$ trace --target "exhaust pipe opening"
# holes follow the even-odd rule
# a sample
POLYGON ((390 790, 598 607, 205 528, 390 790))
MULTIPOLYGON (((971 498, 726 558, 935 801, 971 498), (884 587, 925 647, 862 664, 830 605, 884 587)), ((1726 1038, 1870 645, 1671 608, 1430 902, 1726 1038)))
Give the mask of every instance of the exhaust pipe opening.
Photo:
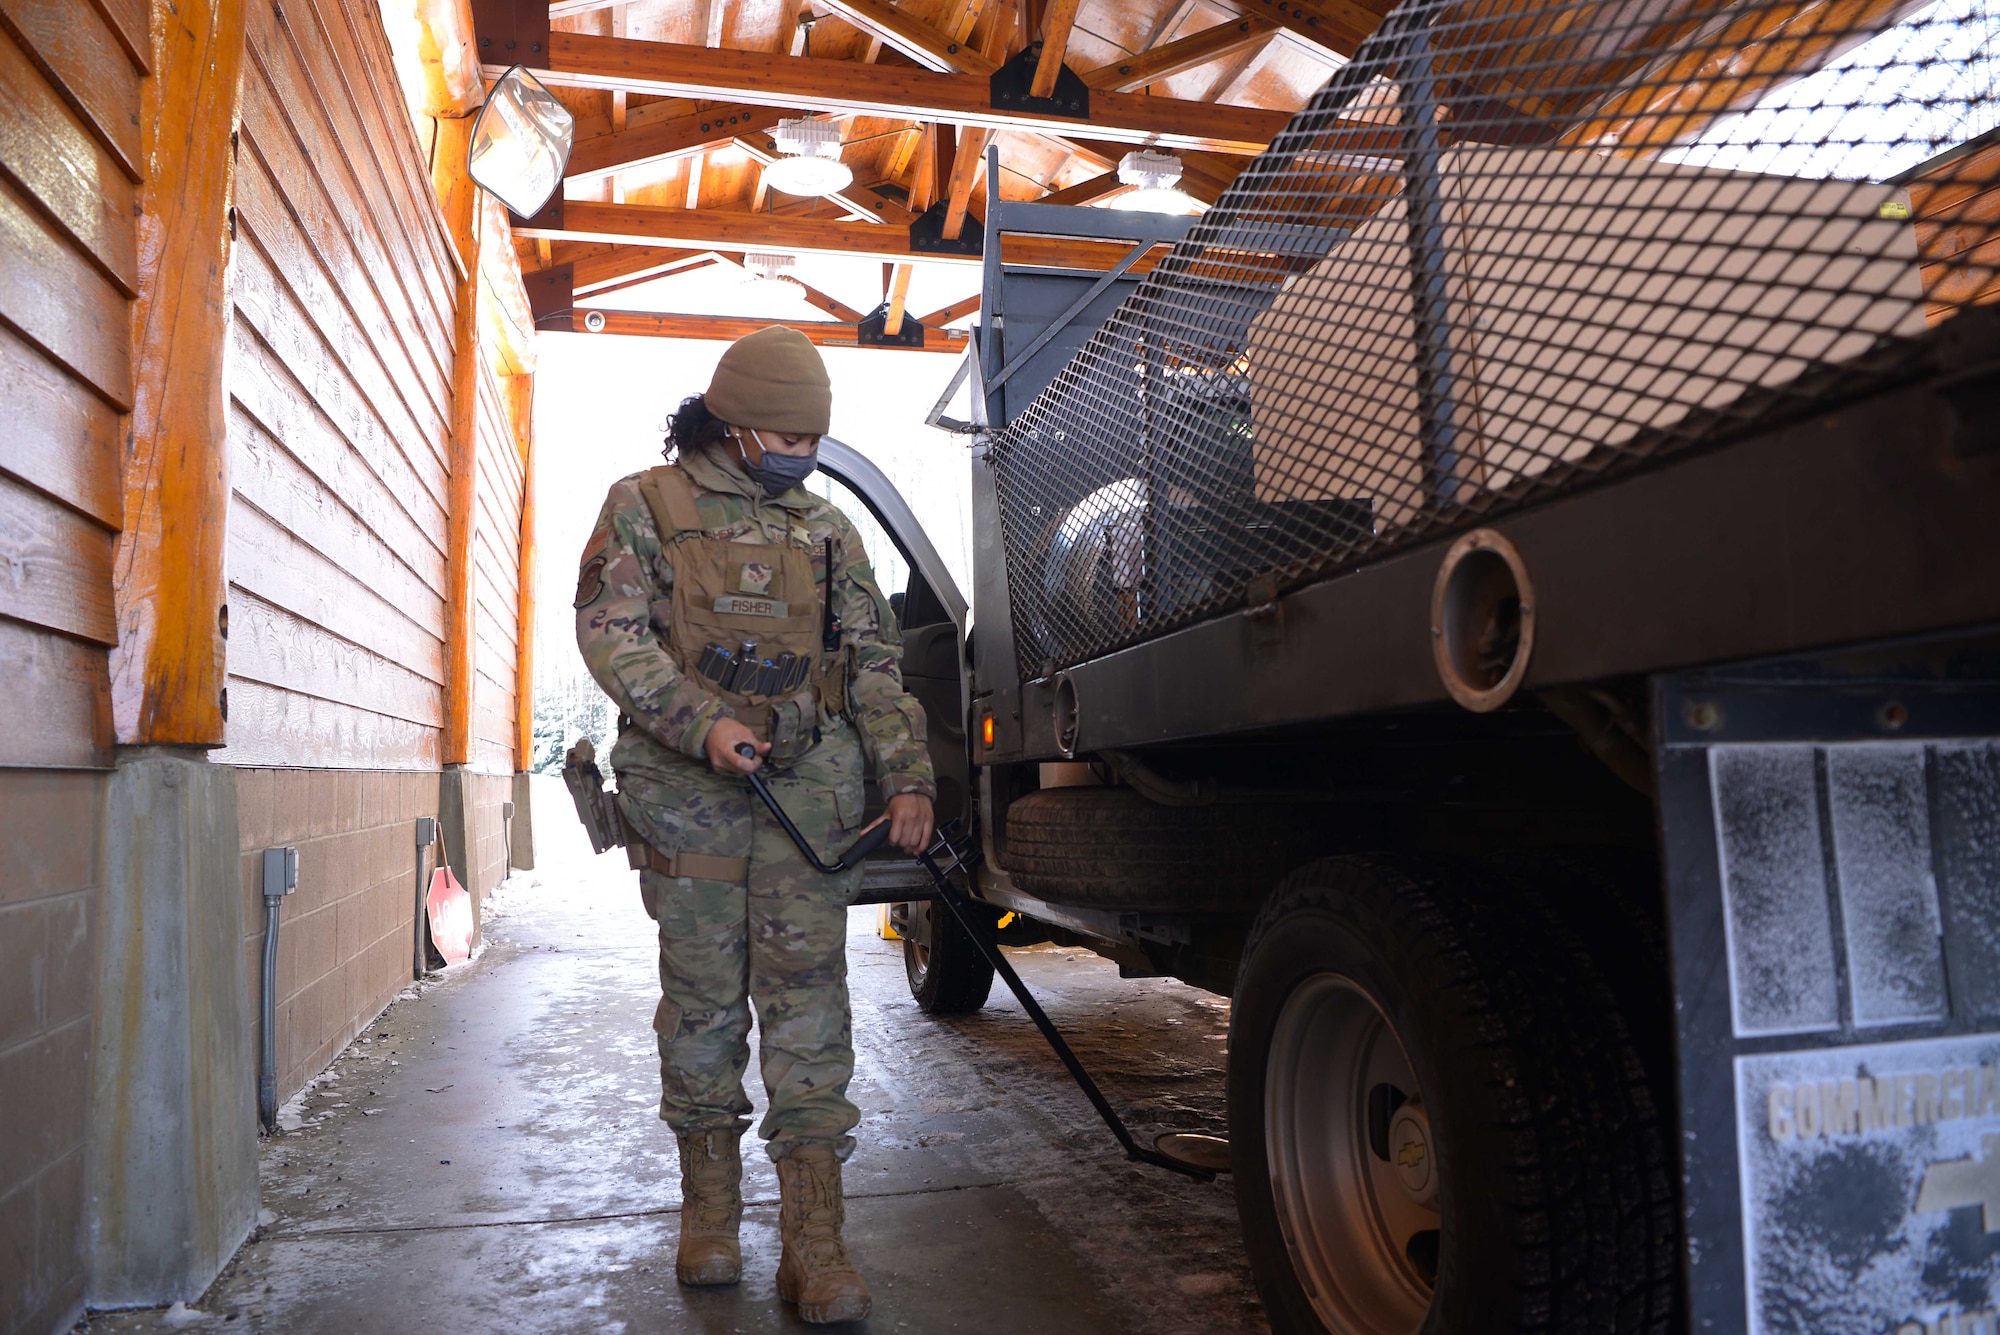
POLYGON ((1449 550, 1436 580, 1431 611, 1433 654, 1442 682, 1454 700, 1473 712, 1489 712, 1507 703, 1524 679, 1533 646, 1535 615, 1532 587, 1524 564, 1512 544, 1495 530, 1481 529, 1465 534, 1449 550))

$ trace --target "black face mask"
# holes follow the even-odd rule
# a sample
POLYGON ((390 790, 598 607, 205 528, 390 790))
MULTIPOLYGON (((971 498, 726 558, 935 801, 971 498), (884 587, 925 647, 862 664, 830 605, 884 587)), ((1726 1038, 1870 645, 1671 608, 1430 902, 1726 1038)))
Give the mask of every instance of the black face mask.
POLYGON ((748 461, 739 436, 737 442, 739 461, 749 475, 769 494, 775 496, 802 483, 817 469, 817 448, 804 456, 792 456, 766 449, 761 463, 753 465, 748 461))

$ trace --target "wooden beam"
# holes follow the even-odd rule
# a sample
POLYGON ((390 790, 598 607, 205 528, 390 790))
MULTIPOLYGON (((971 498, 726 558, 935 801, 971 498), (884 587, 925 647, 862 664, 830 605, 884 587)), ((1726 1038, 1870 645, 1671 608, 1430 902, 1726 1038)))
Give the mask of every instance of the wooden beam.
MULTIPOLYGON (((614 133, 624 131, 628 126, 628 94, 623 90, 615 90, 611 95, 609 112, 610 128, 614 133)), ((613 6, 609 11, 609 35, 618 38, 627 38, 627 5, 622 3, 613 6)))
POLYGON ((544 268, 567 264, 572 268, 572 291, 579 296, 599 291, 611 285, 649 279, 688 265, 701 258, 706 251, 683 248, 661 248, 627 245, 556 243, 541 239, 551 245, 551 263, 544 268))
POLYGON ((580 139, 574 144, 565 175, 565 180, 583 180, 662 162, 725 145, 736 137, 774 128, 784 114, 774 109, 725 103, 669 119, 630 126, 627 130, 580 139))
POLYGON ((1283 6, 1268 6, 1279 26, 1299 37, 1345 59, 1351 57, 1393 6, 1393 0, 1288 0, 1283 6))
POLYGON ((699 207, 704 157, 701 153, 689 156, 687 163, 687 181, 684 193, 684 207, 691 209, 699 207))
POLYGON ((935 195, 935 179, 931 169, 934 161, 932 142, 936 127, 926 124, 912 127, 912 131, 899 139, 890 155, 886 170, 886 180, 899 181, 908 172, 907 195, 911 212, 920 215, 933 202, 935 195))
POLYGON ((888 309, 885 315, 883 336, 893 338, 901 334, 906 311, 908 293, 914 266, 910 264, 895 265, 893 278, 887 299, 888 309))
POLYGON ((973 187, 981 170, 988 132, 967 127, 959 131, 961 141, 957 145, 947 192, 947 211, 940 234, 947 240, 957 240, 961 235, 970 203, 973 187))
MULTIPOLYGON (((1065 135, 1086 127, 1074 120, 990 103, 990 80, 978 75, 937 73, 922 69, 618 39, 560 32, 550 35, 550 70, 540 77, 550 86, 607 89, 621 87, 651 96, 725 99, 793 109, 941 121, 987 129, 1012 129, 1065 135)), ((1259 153, 1291 118, 1286 112, 1101 91, 1093 96, 1088 133, 1102 139, 1161 147, 1259 153)), ((497 78, 505 68, 488 65, 487 72, 497 78)))
MULTIPOLYGON (((873 222, 907 225, 914 217, 909 211, 866 186, 856 183, 825 197, 873 222)), ((775 140, 764 134, 736 138, 733 143, 760 164, 767 166, 780 157, 775 140)), ((759 196, 753 207, 762 207, 762 199, 765 192, 760 177, 759 196)))
MULTIPOLYGON (((155 1, 151 9, 153 74, 141 87, 141 152, 149 177, 140 198, 138 290, 129 328, 133 372, 129 434, 123 453, 124 512, 112 567, 117 640, 110 657, 112 711, 117 743, 219 746, 225 742, 227 595, 224 563, 230 490, 224 366, 231 304, 227 285, 232 139, 246 39, 246 0, 155 1)), ((9 539, 15 551, 48 552, 43 536, 22 532, 9 539)), ((128 331, 103 330, 102 338, 124 337, 128 331)))
POLYGON ((483 325, 482 337, 489 366, 495 375, 509 377, 530 373, 536 369, 538 355, 534 335, 534 316, 515 249, 508 241, 508 213, 496 196, 481 191, 484 235, 497 240, 480 248, 479 276, 483 325))
POLYGON ((1148 34, 1137 48, 1140 52, 1150 51, 1160 46, 1199 8, 1201 0, 1175 0, 1162 13, 1148 34))
POLYGON ((1265 41, 1278 30, 1276 24, 1259 17, 1245 17, 1217 24, 1186 37, 1135 55, 1116 60, 1084 73, 1081 77, 1091 88, 1112 91, 1129 91, 1213 61, 1265 41))
POLYGON ((1123 189, 1123 185, 1115 170, 1095 176, 1077 184, 1045 195, 1037 203, 1069 205, 1082 205, 1123 189))
POLYGON ((614 282, 598 285, 589 296, 600 300, 612 293, 654 281, 658 279, 690 273, 707 267, 732 261, 717 253, 708 253, 668 270, 642 274, 614 282))
POLYGON ((999 66, 963 39, 942 31, 883 0, 816 0, 819 7, 832 13, 897 50, 928 69, 939 72, 965 72, 989 76, 999 66))
POLYGON ((977 311, 982 303, 981 294, 975 294, 924 316, 918 321, 928 329, 939 329, 953 321, 977 311))
POLYGON ((464 172, 473 119, 439 121, 434 170, 454 252, 463 267, 453 292, 454 315, 445 517, 444 711, 441 759, 445 765, 470 764, 473 758, 476 610, 474 582, 477 454, 477 390, 481 371, 477 308, 480 229, 479 190, 464 172))
POLYGON ((782 279, 800 289, 802 295, 808 303, 846 323, 857 324, 868 317, 865 313, 848 306, 830 295, 794 277, 787 275, 782 279))
MULTIPOLYGON (((518 227, 516 236, 545 237, 555 241, 681 247, 698 251, 758 249, 805 254, 856 255, 885 260, 977 265, 980 257, 913 252, 906 227, 774 216, 770 214, 606 204, 572 200, 566 204, 563 228, 518 227)), ((1122 244, 1049 237, 1011 236, 1005 240, 1004 259, 1011 264, 1103 271, 1115 265, 1128 248, 1122 244)), ((1134 272, 1146 272, 1150 262, 1142 259, 1134 272)))
POLYGON ((947 198, 956 161, 958 130, 955 126, 934 123, 931 127, 932 139, 932 156, 931 177, 926 207, 947 198))
POLYGON ((417 51, 423 70, 424 92, 421 110, 425 116, 457 118, 469 114, 484 100, 485 84, 481 77, 471 10, 465 0, 417 0, 414 9, 420 32, 417 51))
POLYGON ((1049 0, 1043 14, 1040 32, 1041 49, 1030 87, 1030 95, 1039 98, 1052 96, 1066 56, 1068 43, 1079 7, 1079 0, 1049 0))
POLYGON ((550 7, 550 19, 571 18, 624 3, 627 0, 552 0, 550 7))
MULTIPOLYGON (((826 346, 859 346, 854 326, 844 323, 801 321, 606 310, 604 334, 727 341, 733 341, 775 324, 799 331, 815 344, 826 346)), ((970 339, 965 331, 926 329, 923 352, 962 354, 970 339)))
POLYGON ((716 48, 721 45, 724 19, 728 0, 699 0, 696 13, 701 17, 700 29, 704 45, 709 48, 716 48))
POLYGON ((507 377, 509 414, 522 464, 522 485, 518 560, 515 692, 514 766, 517 772, 533 768, 534 680, 534 647, 536 619, 536 574, 538 562, 536 497, 537 473, 533 424, 534 375, 528 374, 507 377))

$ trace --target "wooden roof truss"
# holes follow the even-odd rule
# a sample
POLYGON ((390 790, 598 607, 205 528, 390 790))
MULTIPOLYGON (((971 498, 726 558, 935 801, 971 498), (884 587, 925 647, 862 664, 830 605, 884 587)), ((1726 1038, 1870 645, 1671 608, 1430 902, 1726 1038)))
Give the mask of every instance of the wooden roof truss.
MULTIPOLYGON (((1141 145, 1179 153, 1186 193, 1211 204, 1393 8, 1389 0, 767 0, 474 0, 475 23, 489 79, 519 58, 578 116, 577 139, 558 200, 514 229, 542 328, 569 328, 571 308, 643 282, 739 259, 749 249, 876 257, 891 267, 879 316, 892 336, 911 320, 930 330, 972 312, 965 301, 918 318, 905 309, 915 263, 975 263, 987 144, 998 145, 1002 197, 1082 205, 1108 203, 1126 189, 1115 176, 1119 158, 1141 145), (854 184, 827 199, 799 200, 764 185, 779 119, 804 115, 837 121, 854 184)), ((1912 0, 1466 0, 1452 10, 1452 31, 1474 38, 1432 56, 1462 104, 1519 119, 1524 141, 1655 151, 1838 53, 1842 33, 1904 14, 1912 0), (1691 32, 1724 32, 1744 58, 1722 71, 1672 53, 1691 32), (1592 8, 1619 12, 1618 40, 1606 40, 1592 8)), ((1119 259, 1118 246, 1021 237, 1009 241, 1008 262, 1105 269, 1119 259)), ((1349 152, 1394 150, 1393 111, 1361 99, 1337 133, 1349 152)), ((728 320, 622 314, 609 326, 633 332, 730 337, 728 320)), ((839 323, 817 332, 822 341, 851 341, 864 313, 801 284, 809 302, 839 323)), ((925 346, 963 347, 954 333, 925 346)))

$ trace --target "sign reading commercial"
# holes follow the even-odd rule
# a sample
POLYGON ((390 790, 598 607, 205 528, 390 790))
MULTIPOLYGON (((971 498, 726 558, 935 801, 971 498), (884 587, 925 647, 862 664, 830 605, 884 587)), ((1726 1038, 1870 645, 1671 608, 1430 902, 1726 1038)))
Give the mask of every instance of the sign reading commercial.
POLYGON ((2000 1035, 1980 1035, 1741 1056, 1735 1060, 1744 1228, 1751 1331, 1763 1335, 2000 1335, 2000 1138, 2000 1035))

